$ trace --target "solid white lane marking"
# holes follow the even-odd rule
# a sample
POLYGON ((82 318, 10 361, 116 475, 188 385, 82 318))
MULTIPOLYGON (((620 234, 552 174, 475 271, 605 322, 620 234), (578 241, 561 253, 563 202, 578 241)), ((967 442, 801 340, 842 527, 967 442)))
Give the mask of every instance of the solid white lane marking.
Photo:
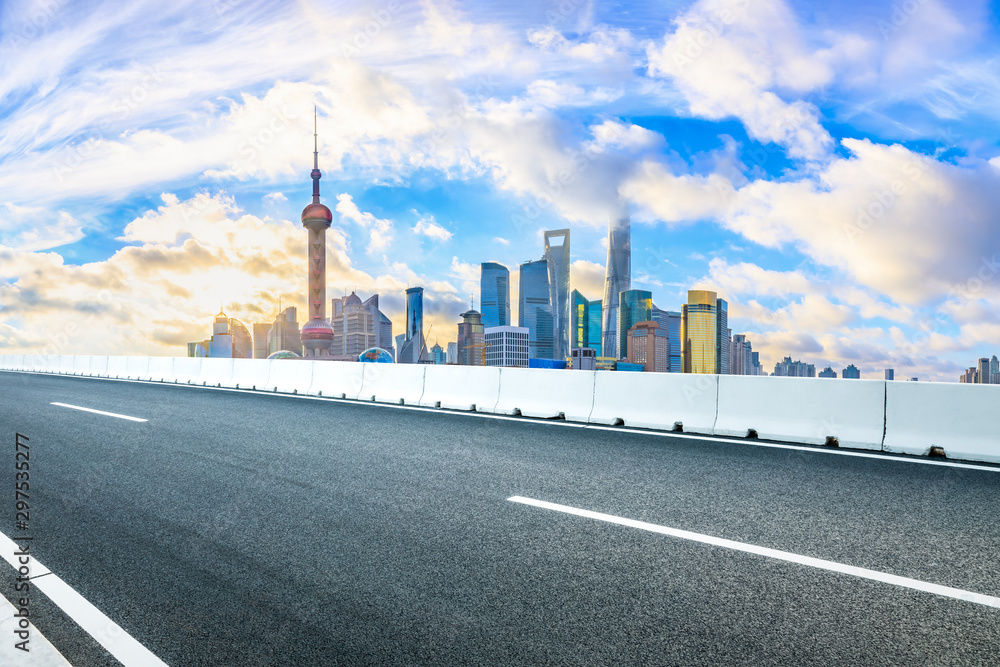
POLYGON ((726 548, 826 570, 890 584, 996 608, 1000 608, 1000 598, 886 573, 759 546, 625 518, 513 495, 508 501, 625 526, 678 538, 726 548))
POLYGON ((138 422, 147 422, 147 419, 140 418, 114 413, 78 406, 56 402, 52 402, 51 405, 63 407, 87 412, 122 419, 138 422))
MULTIPOLYGON (((74 621, 126 667, 167 667, 165 663, 157 657, 89 602, 56 575, 50 572, 31 555, 29 565, 32 585, 44 593, 74 621), (42 577, 37 576, 43 573, 49 573, 42 577)), ((22 549, 5 534, 0 533, 0 552, 5 560, 16 569, 21 566, 14 554, 22 549)))
MULTIPOLYGON (((943 461, 912 456, 898 456, 888 452, 847 450, 838 448, 765 442, 748 439, 701 435, 680 432, 640 429, 554 420, 536 419, 486 413, 387 403, 296 394, 288 394, 240 389, 164 383, 113 378, 87 378, 115 382, 127 382, 218 391, 234 392, 255 395, 343 403, 347 404, 449 414, 458 416, 515 421, 534 424, 609 431, 622 433, 675 438, 679 440, 699 440, 719 444, 728 444, 797 451, 809 453, 874 459, 886 462, 906 463, 966 469, 1000 473, 1000 467, 950 461, 943 461)), ((38 375, 49 375, 45 373, 30 373, 38 375)))
POLYGON ((29 642, 26 646, 28 651, 22 651, 15 646, 15 642, 21 641, 20 637, 13 632, 22 630, 19 619, 14 615, 18 613, 18 608, 0 595, 0 635, 3 639, 0 643, 0 664, 7 665, 17 665, 21 667, 72 667, 61 653, 38 630, 33 623, 28 622, 29 642))

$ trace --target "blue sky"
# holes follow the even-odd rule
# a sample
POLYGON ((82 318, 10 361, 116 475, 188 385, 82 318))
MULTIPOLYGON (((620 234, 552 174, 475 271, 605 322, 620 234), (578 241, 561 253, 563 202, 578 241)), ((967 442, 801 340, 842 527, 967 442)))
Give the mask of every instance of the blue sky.
POLYGON ((619 196, 632 202, 634 287, 651 290, 659 308, 678 310, 689 288, 713 288, 729 301, 732 330, 747 333, 768 368, 786 355, 838 370, 853 362, 870 378, 893 366, 900 377, 954 381, 962 369, 1000 351, 1000 20, 997 3, 918 0, 883 2, 740 0, 685 2, 254 2, 238 0, 112 3, 41 0, 0 6, 0 350, 74 353, 183 355, 183 343, 205 338, 218 307, 248 323, 272 318, 280 302, 303 305, 305 232, 296 221, 310 194, 312 107, 318 105, 323 196, 336 215, 329 237, 328 292, 377 293, 398 331, 402 329, 404 288, 423 285, 432 340, 454 341, 458 316, 478 294, 478 266, 489 259, 510 267, 541 256, 544 229, 571 228, 572 285, 594 300, 601 297, 607 220, 619 196))

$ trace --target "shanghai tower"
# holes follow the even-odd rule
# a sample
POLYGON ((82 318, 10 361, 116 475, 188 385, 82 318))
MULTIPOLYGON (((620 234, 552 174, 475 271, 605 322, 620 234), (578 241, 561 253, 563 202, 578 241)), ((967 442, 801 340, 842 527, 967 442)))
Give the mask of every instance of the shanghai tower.
POLYGON ((619 349, 618 340, 619 333, 624 336, 628 332, 618 332, 619 308, 619 296, 621 292, 631 289, 630 268, 630 217, 627 203, 622 203, 620 213, 609 222, 608 248, 605 290, 602 308, 602 350, 606 355, 613 354, 619 349))
POLYGON ((332 222, 332 211, 320 202, 319 182, 322 175, 318 166, 318 140, 316 132, 314 111, 314 167, 311 173, 313 184, 312 202, 304 208, 301 217, 302 224, 308 231, 308 281, 309 291, 307 296, 308 312, 308 319, 301 330, 301 338, 306 358, 329 357, 335 331, 325 316, 326 290, 326 251, 325 234, 332 222))

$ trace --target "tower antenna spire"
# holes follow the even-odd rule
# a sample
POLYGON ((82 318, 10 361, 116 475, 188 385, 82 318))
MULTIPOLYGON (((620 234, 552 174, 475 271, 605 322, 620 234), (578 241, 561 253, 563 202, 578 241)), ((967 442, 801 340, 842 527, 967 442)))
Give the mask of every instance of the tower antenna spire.
POLYGON ((317 106, 314 105, 314 168, 311 173, 311 177, 313 181, 313 199, 312 203, 316 204, 320 202, 319 181, 322 176, 321 172, 318 166, 318 113, 317 106))

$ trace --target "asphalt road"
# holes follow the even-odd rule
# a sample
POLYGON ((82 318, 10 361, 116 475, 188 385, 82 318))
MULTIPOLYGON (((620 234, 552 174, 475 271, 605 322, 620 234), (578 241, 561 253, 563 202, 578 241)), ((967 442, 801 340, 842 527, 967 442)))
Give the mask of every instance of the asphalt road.
MULTIPOLYGON (((356 403, 138 383, 0 372, 0 499, 0 531, 13 536, 14 436, 18 431, 31 437, 32 547, 39 560, 169 666, 185 665, 674 665, 995 665, 1000 663, 1000 609, 816 568, 511 502, 511 496, 524 496, 1000 597, 1000 471, 917 464, 894 457, 851 457, 816 448, 793 449, 521 419, 502 419, 356 403), (53 401, 148 419, 136 422, 54 406, 53 401)), ((97 642, 37 593, 31 614, 38 629, 77 667, 118 663, 97 642)), ((13 569, 0 562, 0 594, 12 600, 13 569)))

